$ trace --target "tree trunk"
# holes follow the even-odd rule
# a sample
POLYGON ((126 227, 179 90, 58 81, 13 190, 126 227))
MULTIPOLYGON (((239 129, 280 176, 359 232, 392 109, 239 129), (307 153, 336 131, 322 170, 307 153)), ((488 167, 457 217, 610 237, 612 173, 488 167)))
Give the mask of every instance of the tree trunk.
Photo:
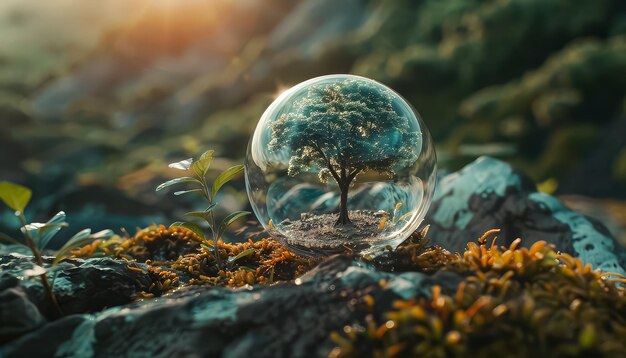
POLYGON ((348 196, 349 185, 343 185, 339 185, 341 190, 340 201, 340 208, 338 220, 336 221, 335 226, 338 226, 351 224, 348 214, 347 204, 348 196))
POLYGON ((348 215, 347 203, 348 199, 348 193, 350 185, 351 179, 348 175, 346 171, 345 167, 342 167, 340 173, 340 180, 338 183, 341 192, 340 199, 340 210, 338 219, 334 226, 339 226, 351 224, 348 215))

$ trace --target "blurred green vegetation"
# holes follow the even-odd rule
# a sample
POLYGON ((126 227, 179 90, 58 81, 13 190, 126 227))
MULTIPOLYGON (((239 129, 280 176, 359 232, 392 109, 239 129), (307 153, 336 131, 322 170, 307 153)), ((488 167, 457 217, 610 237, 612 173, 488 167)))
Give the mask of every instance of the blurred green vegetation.
MULTIPOLYGON (((154 185, 175 175, 165 164, 216 148, 216 172, 242 160, 249 136, 265 108, 280 91, 308 78, 329 73, 353 73, 379 80, 402 94, 419 110, 438 144, 439 166, 453 171, 481 154, 496 155, 523 168, 538 182, 555 179, 557 194, 582 194, 599 197, 626 198, 626 3, 622 0, 395 0, 297 0, 100 1, 60 0, 53 5, 34 1, 6 0, 0 10, 0 104, 0 166, 3 178, 34 187, 39 212, 85 212, 75 229, 142 225, 189 210, 193 203, 185 205, 156 196, 154 185)), ((225 211, 240 210, 246 196, 234 190, 224 195, 225 211)), ((0 216, 0 230, 10 224, 0 216)))

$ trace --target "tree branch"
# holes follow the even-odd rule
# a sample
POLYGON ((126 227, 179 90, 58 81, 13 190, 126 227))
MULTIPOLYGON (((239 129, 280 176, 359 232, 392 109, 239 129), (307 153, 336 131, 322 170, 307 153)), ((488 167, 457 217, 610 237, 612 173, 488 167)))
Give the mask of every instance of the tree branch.
POLYGON ((338 174, 334 169, 330 161, 325 154, 321 149, 318 144, 314 142, 313 146, 327 163, 327 168, 330 170, 331 174, 338 184, 340 184, 341 180, 338 174))
POLYGON ((348 176, 347 179, 348 183, 350 183, 362 169, 363 168, 358 167, 352 171, 348 176))

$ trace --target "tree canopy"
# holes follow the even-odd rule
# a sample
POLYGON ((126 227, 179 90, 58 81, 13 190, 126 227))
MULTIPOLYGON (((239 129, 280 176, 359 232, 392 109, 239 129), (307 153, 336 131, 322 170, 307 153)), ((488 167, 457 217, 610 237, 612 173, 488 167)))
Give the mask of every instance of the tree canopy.
MULTIPOLYGON (((334 178, 346 199, 349 186, 353 179, 361 172, 370 170, 394 176, 397 169, 412 165, 416 160, 419 153, 415 142, 419 140, 420 132, 416 130, 411 130, 409 119, 394 106, 394 94, 390 91, 374 82, 357 79, 348 79, 338 82, 311 86, 305 95, 295 100, 290 111, 279 116, 271 125, 272 138, 269 144, 270 151, 287 148, 293 153, 290 159, 288 170, 289 175, 294 176, 302 172, 318 172, 321 182, 327 182, 329 178, 334 178)), ((345 201, 342 197, 342 209, 345 209, 345 201)))
POLYGON ((269 144, 271 150, 277 150, 287 147, 294 153, 289 164, 289 175, 296 175, 301 172, 320 169, 320 181, 325 182, 343 169, 350 173, 372 170, 393 175, 396 168, 413 164, 417 158, 418 153, 415 148, 415 141, 419 140, 420 132, 411 131, 408 119, 393 108, 393 93, 370 81, 349 79, 338 83, 311 86, 306 95, 293 103, 293 110, 283 114, 271 124, 272 138, 269 144))

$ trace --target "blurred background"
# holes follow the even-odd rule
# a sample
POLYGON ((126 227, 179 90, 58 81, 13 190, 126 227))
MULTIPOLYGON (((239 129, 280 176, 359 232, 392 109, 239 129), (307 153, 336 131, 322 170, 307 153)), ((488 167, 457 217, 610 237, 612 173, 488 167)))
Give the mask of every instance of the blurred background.
MULTIPOLYGON (((208 148, 216 149, 215 173, 243 160, 248 139, 263 111, 282 90, 309 78, 330 73, 352 73, 376 79, 398 91, 420 112, 436 141, 440 168, 452 172, 481 155, 491 155, 516 165, 538 183, 538 190, 559 196, 568 206, 602 220, 615 235, 626 241, 626 0, 193 0, 53 0, 1 0, 0 7, 0 178, 30 186, 35 194, 28 213, 31 220, 44 220, 59 210, 66 210, 71 227, 55 239, 62 240, 82 228, 128 230, 154 223, 170 223, 201 202, 154 191, 156 184, 178 175, 166 163, 198 155, 208 148)), ((246 207, 247 199, 241 178, 219 199, 228 211, 246 207)), ((14 233, 18 227, 11 212, 1 209, 0 231, 14 233)))

